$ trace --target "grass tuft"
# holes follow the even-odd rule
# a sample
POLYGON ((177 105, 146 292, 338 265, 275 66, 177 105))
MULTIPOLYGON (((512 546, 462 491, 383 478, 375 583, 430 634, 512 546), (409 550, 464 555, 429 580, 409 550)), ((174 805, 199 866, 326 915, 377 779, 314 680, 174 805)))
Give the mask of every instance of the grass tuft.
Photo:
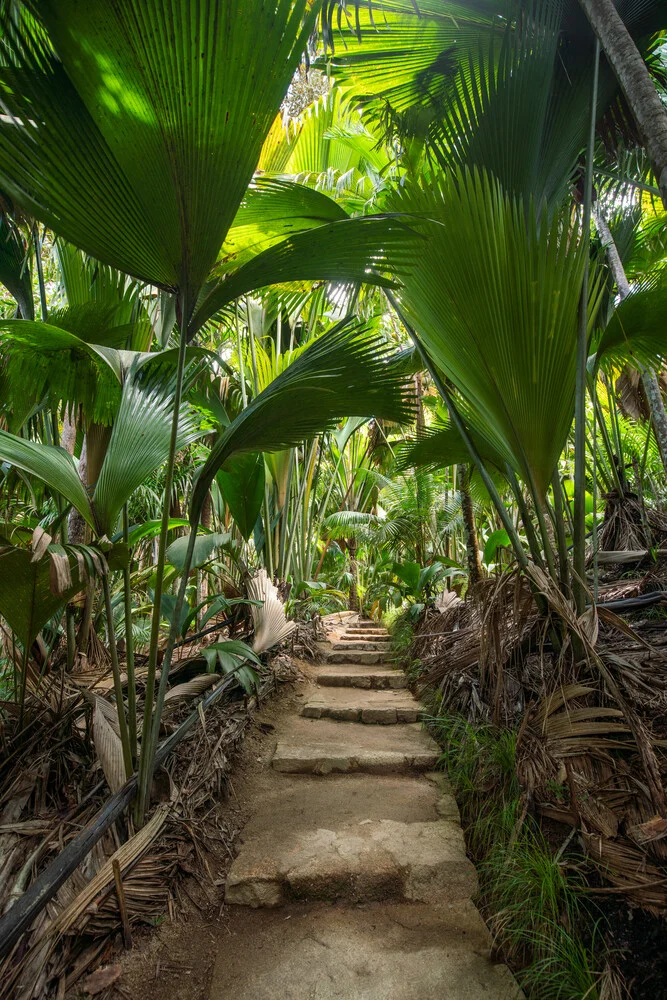
POLYGON ((472 724, 462 717, 439 715, 429 720, 429 727, 443 749, 440 765, 448 772, 458 798, 468 845, 477 863, 480 881, 479 905, 493 934, 495 951, 508 962, 528 999, 540 1000, 604 1000, 608 969, 597 918, 583 892, 586 884, 577 858, 557 858, 533 819, 523 816, 521 790, 516 774, 516 731, 485 724, 472 724))

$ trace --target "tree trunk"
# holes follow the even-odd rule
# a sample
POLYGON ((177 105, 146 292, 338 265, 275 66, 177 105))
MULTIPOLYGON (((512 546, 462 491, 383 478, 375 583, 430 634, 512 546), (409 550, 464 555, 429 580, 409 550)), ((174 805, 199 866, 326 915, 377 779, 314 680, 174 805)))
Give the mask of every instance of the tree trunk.
POLYGON ((581 5, 597 37, 631 109, 657 178, 664 206, 667 210, 667 110, 662 102, 643 59, 617 10, 613 0, 580 0, 581 5))
POLYGON ((416 425, 417 433, 420 434, 426 429, 423 401, 423 380, 421 372, 417 372, 414 377, 416 408, 416 425))
POLYGON ((469 489, 469 481, 470 471, 468 467, 461 466, 460 490, 469 580, 469 586, 473 587, 481 581, 483 573, 472 500, 469 489))
POLYGON ((357 544, 356 539, 352 538, 347 540, 347 544, 349 556, 349 563, 351 578, 348 606, 349 610, 354 611, 359 611, 359 602, 357 582, 357 575, 358 571, 356 555, 357 549, 357 544))
POLYGON ((642 369, 641 374, 642 382, 651 415, 654 432, 665 471, 667 474, 667 416, 658 381, 654 372, 650 369, 642 369))
MULTIPOLYGON (((667 416, 658 381, 654 372, 650 369, 640 368, 641 379, 647 401, 653 427, 664 469, 667 473, 667 416)), ((599 211, 595 211, 594 216, 599 234, 606 251, 610 269, 618 290, 620 298, 624 299, 630 292, 630 286, 614 240, 605 219, 599 211)))
MULTIPOLYGON (((87 526, 85 521, 81 514, 73 506, 68 517, 68 541, 73 544, 82 544, 86 542, 87 538, 87 526)), ((84 437, 78 467, 79 477, 86 486, 88 481, 87 470, 87 438, 84 437)))
POLYGON ((66 450, 70 456, 74 455, 77 431, 76 412, 73 407, 65 413, 60 441, 60 446, 66 450))

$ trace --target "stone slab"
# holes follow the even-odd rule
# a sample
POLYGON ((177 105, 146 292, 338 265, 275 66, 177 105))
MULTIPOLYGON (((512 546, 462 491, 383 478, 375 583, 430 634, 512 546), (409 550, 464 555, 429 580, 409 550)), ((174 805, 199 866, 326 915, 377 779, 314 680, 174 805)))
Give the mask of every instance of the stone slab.
POLYGON ((391 637, 389 633, 384 630, 368 629, 359 629, 351 627, 344 631, 341 636, 342 639, 354 638, 362 638, 367 637, 371 638, 375 641, 390 641, 391 637))
POLYGON ((360 722, 368 724, 383 724, 412 723, 417 722, 423 707, 406 690, 378 690, 356 691, 340 687, 315 692, 303 706, 301 712, 303 716, 318 719, 328 718, 351 722, 360 722))
POLYGON ((354 650, 347 648, 342 650, 330 649, 325 655, 325 661, 328 663, 346 663, 350 662, 359 664, 370 665, 376 665, 382 663, 387 662, 387 656, 385 652, 379 651, 354 650))
POLYGON ((343 822, 339 814, 332 814, 328 826, 318 827, 311 822, 301 826, 295 823, 281 837, 280 826, 266 825, 260 812, 244 829, 244 843, 227 876, 225 900, 228 904, 271 907, 298 901, 326 901, 369 902, 386 900, 423 902, 435 900, 454 902, 469 899, 477 890, 476 871, 466 855, 464 839, 460 825, 446 820, 403 822, 392 819, 357 818, 343 822))
POLYGON ((209 1000, 517 1000, 521 995, 506 967, 491 962, 489 933, 475 908, 468 902, 437 907, 417 904, 350 906, 300 905, 278 910, 235 909, 229 927, 219 935, 209 1000))
POLYGON ((432 770, 441 756, 441 750, 419 724, 402 724, 394 727, 370 726, 352 726, 331 720, 314 720, 296 716, 289 719, 277 734, 278 740, 272 763, 274 770, 289 773, 325 774, 355 772, 382 774, 432 770))
POLYGON ((341 639, 332 643, 332 650, 354 650, 377 651, 386 652, 388 648, 386 643, 371 641, 352 639, 347 639, 341 636, 341 639))
POLYGON ((312 668, 313 676, 318 685, 330 687, 341 687, 365 689, 407 689, 407 679, 402 671, 390 668, 375 667, 366 667, 362 665, 345 663, 333 665, 319 666, 312 668))

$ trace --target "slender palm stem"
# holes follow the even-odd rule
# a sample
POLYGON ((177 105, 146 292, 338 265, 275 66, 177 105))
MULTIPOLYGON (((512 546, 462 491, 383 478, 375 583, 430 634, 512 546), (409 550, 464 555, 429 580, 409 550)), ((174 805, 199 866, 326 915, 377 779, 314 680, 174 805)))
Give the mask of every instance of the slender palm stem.
POLYGON ((147 807, 153 768, 153 760, 151 752, 151 735, 153 719, 153 704, 158 653, 159 636, 162 614, 161 608, 170 514, 170 509, 184 376, 187 341, 188 308, 184 296, 179 299, 180 312, 179 321, 180 335, 173 414, 163 500, 163 507, 159 540, 149 654, 142 733, 142 750, 140 758, 136 817, 138 825, 143 825, 147 807))
POLYGON ((35 256, 35 261, 38 280, 41 314, 43 323, 48 321, 48 313, 46 292, 43 269, 43 264, 41 254, 41 247, 42 245, 39 233, 39 227, 36 221, 32 228, 35 256))
MULTIPOLYGON (((586 603, 585 580, 585 498, 586 476, 586 396, 588 331, 589 251, 585 258, 580 300, 576 360, 575 421, 574 520, 574 540, 573 557, 575 602, 579 613, 583 613, 586 603)), ((591 229, 592 181, 599 72, 600 43, 596 39, 594 76, 591 100, 590 123, 587 152, 582 227, 582 238, 589 246, 591 229)))
POLYGON ((570 571, 565 530, 565 507, 563 493, 559 474, 557 469, 552 479, 552 485, 554 500, 554 523, 558 552, 560 582, 562 591, 569 597, 570 583, 570 571))
POLYGON ((518 511, 525 530, 531 555, 536 565, 543 569, 545 564, 531 515, 522 490, 515 473, 510 465, 506 463, 505 472, 516 501, 518 511))
POLYGON ((133 772, 133 766, 132 755, 124 702, 112 608, 108 572, 103 575, 102 579, 109 648, 111 660, 116 706, 126 777, 129 778, 133 772))
MULTIPOLYGON (((132 597, 130 563, 128 557, 128 563, 123 570, 126 664, 126 668, 128 683, 128 719, 131 751, 133 762, 137 757, 137 730, 136 707, 136 689, 134 663, 134 642, 132 626, 132 597)), ((127 503, 123 507, 123 537, 127 546, 129 535, 128 512, 127 503)))

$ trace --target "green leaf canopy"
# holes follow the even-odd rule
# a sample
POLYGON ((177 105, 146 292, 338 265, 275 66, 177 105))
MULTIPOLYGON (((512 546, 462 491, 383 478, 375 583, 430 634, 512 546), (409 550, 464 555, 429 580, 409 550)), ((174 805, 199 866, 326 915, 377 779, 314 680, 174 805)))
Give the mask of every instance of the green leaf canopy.
POLYGON ((34 17, 15 18, 8 10, 0 27, 3 53, 0 86, 4 114, 0 128, 0 182, 14 200, 72 243, 114 267, 165 288, 178 290, 192 301, 212 267, 255 168, 263 144, 315 22, 318 7, 303 0, 53 0, 33 0, 34 17))

